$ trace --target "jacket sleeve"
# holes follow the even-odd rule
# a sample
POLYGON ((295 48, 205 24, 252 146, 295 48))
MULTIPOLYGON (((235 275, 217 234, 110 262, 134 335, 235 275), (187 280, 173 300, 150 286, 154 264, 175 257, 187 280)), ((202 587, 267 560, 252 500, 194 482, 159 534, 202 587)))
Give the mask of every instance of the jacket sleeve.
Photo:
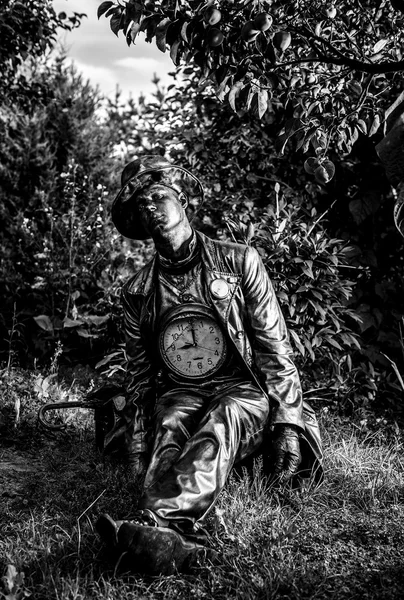
POLYGON ((277 300, 273 287, 258 252, 249 246, 245 252, 242 283, 247 313, 247 324, 252 344, 255 364, 261 381, 269 396, 272 408, 271 425, 282 424, 292 424, 304 429, 302 391, 299 375, 293 360, 293 354, 286 325, 277 300))
POLYGON ((153 383, 153 369, 143 342, 140 330, 140 308, 133 295, 129 293, 125 285, 121 296, 124 318, 124 329, 126 344, 126 352, 127 362, 124 386, 126 394, 126 405, 121 414, 121 418, 116 427, 114 437, 122 439, 128 458, 129 462, 140 454, 146 454, 148 450, 147 436, 151 411, 154 405, 155 397, 155 387, 153 383))
POLYGON ((126 369, 125 386, 128 394, 135 402, 143 396, 145 391, 150 388, 153 371, 140 331, 140 308, 133 295, 129 293, 127 287, 123 287, 121 299, 123 310, 127 363, 126 369))

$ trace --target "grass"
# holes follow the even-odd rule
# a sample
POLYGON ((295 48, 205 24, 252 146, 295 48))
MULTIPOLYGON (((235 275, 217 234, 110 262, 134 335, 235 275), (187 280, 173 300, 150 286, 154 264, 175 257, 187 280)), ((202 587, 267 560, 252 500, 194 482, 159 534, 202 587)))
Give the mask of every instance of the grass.
MULTIPOLYGON (((0 473, 0 575, 4 575, 0 588, 0 598, 19 600, 25 597, 50 600, 215 599, 378 599, 402 598, 404 587, 404 461, 402 434, 398 431, 387 440, 382 429, 373 433, 326 413, 321 418, 325 451, 325 482, 317 489, 306 488, 300 492, 270 487, 262 475, 260 461, 256 462, 253 470, 231 478, 209 519, 212 546, 219 552, 218 564, 202 566, 190 574, 153 578, 143 578, 115 569, 116 561, 101 545, 94 530, 94 523, 99 513, 105 511, 116 517, 132 512, 138 492, 127 479, 123 468, 110 460, 103 460, 94 447, 92 417, 85 411, 67 412, 68 429, 49 437, 36 428, 36 408, 44 401, 22 373, 17 383, 7 386, 0 428, 0 463, 13 457, 26 461, 31 470, 0 473), (20 395, 19 420, 16 424, 15 396, 20 395)), ((54 397, 58 394, 57 384, 52 384, 54 397)))

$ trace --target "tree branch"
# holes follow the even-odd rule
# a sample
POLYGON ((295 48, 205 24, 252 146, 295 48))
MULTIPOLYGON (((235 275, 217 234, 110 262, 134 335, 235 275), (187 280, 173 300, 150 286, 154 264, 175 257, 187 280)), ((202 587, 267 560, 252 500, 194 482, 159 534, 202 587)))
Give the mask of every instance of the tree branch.
POLYGON ((403 71, 404 69, 404 61, 398 61, 396 62, 388 61, 376 64, 372 63, 368 63, 344 56, 343 58, 323 57, 323 61, 331 64, 347 66, 355 70, 372 74, 378 74, 403 71))
POLYGON ((304 63, 325 63, 348 67, 355 70, 371 74, 378 74, 404 71, 404 60, 395 62, 391 61, 387 61, 375 64, 373 63, 367 63, 356 59, 352 59, 344 55, 339 58, 320 54, 316 57, 305 57, 291 61, 287 61, 275 64, 274 68, 297 65, 304 63))
POLYGON ((404 71, 404 61, 388 61, 377 63, 366 62, 347 56, 329 42, 329 41, 314 34, 307 27, 303 27, 303 31, 295 30, 298 34, 307 40, 310 45, 318 54, 318 58, 317 62, 321 62, 338 65, 347 66, 354 70, 364 72, 371 74, 378 74, 392 72, 404 71), (337 56, 331 56, 322 54, 319 45, 326 46, 330 52, 337 56), (310 44, 310 37, 313 43, 310 44))

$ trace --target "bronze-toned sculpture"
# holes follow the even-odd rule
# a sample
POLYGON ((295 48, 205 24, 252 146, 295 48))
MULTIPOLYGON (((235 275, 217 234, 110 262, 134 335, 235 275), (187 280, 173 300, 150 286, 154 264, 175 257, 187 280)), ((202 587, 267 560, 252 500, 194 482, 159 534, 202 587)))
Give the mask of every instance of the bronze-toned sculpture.
POLYGON ((134 516, 124 521, 115 521, 107 515, 101 515, 96 527, 104 540, 131 556, 134 570, 152 573, 169 573, 182 568, 204 549, 205 534, 202 523, 225 484, 233 465, 261 449, 272 448, 274 473, 282 480, 288 480, 301 469, 306 473, 321 462, 321 445, 314 413, 303 403, 301 387, 288 339, 287 330, 270 281, 257 251, 249 246, 212 240, 191 227, 191 218, 203 199, 202 184, 191 173, 159 156, 148 156, 127 165, 122 173, 122 188, 112 206, 112 219, 119 232, 132 239, 153 238, 157 252, 154 258, 124 286, 122 297, 124 310, 128 364, 126 386, 126 404, 121 413, 121 419, 105 441, 108 446, 120 437, 124 440, 132 476, 143 482, 143 493, 134 516))

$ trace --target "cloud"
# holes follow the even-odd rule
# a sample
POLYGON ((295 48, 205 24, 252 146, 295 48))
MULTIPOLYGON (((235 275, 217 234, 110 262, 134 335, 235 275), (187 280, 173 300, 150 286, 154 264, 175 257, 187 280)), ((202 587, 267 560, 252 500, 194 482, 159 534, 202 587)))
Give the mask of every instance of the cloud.
MULTIPOLYGON (((151 78, 154 72, 158 72, 164 79, 169 80, 168 73, 163 72, 161 68, 162 64, 161 61, 153 57, 141 57, 137 58, 133 57, 124 57, 126 58, 119 59, 114 62, 114 66, 127 72, 142 73, 150 77, 151 78)), ((168 67, 174 68, 171 62, 168 67)))
POLYGON ((85 80, 88 79, 93 86, 98 86, 101 92, 106 95, 113 95, 115 92, 117 84, 116 76, 109 68, 92 65, 76 59, 75 60, 71 59, 71 61, 77 68, 78 72, 82 74, 85 80))
MULTIPOLYGON (((117 61, 112 67, 94 65, 76 59, 72 61, 84 78, 89 80, 93 86, 98 86, 102 93, 111 97, 115 94, 118 86, 124 98, 131 96, 136 99, 141 94, 149 96, 154 92, 156 88, 152 81, 154 74, 158 72, 159 63, 155 59, 149 58, 137 59, 130 58, 117 61)), ((166 86, 171 83, 171 79, 167 74, 163 73, 157 76, 160 78, 160 85, 166 86)))
POLYGON ((152 57, 144 57, 140 58, 130 57, 124 57, 126 58, 119 59, 114 62, 114 65, 127 69, 131 69, 135 70, 142 69, 142 70, 149 69, 158 68, 160 64, 158 60, 152 57))
POLYGON ((65 50, 69 58, 73 60, 79 70, 94 86, 98 85, 104 95, 114 95, 117 85, 121 90, 124 98, 131 94, 135 99, 142 93, 148 95, 154 91, 155 87, 151 82, 155 72, 163 85, 168 85, 171 81, 167 74, 175 69, 168 55, 160 52, 154 44, 145 43, 144 36, 138 38, 135 46, 128 47, 121 34, 117 38, 110 29, 109 20, 102 17, 98 21, 96 12, 101 0, 53 0, 54 7, 57 12, 64 11, 69 15, 74 11, 87 13, 88 17, 83 19, 80 27, 68 33, 62 33, 59 42, 65 50))

